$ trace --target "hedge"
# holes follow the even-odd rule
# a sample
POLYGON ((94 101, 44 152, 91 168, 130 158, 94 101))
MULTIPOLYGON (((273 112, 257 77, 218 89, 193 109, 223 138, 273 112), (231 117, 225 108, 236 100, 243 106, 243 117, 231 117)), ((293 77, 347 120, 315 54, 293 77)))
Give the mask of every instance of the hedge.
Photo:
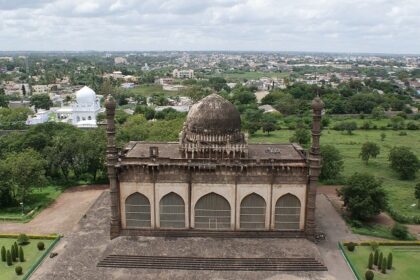
MULTIPOLYGON (((60 236, 57 234, 52 234, 48 235, 26 235, 31 239, 42 239, 53 240, 60 236)), ((18 238, 20 234, 0 234, 0 238, 18 238)))
POLYGON ((390 240, 383 241, 374 240, 370 241, 366 241, 358 242, 351 241, 347 242, 345 241, 341 243, 345 246, 351 242, 352 242, 358 246, 371 246, 371 242, 375 242, 379 245, 386 246, 420 246, 420 241, 388 241, 390 240))

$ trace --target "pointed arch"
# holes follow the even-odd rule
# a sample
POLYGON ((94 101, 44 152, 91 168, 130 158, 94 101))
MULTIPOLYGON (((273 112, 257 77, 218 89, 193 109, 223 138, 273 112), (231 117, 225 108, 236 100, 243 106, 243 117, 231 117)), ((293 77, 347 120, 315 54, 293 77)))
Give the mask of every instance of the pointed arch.
POLYGON ((185 205, 184 201, 181 196, 173 192, 170 192, 161 198, 159 206, 160 208, 160 228, 185 228, 185 205))
POLYGON ((200 229, 220 230, 227 229, 231 229, 231 208, 229 202, 222 196, 213 192, 203 196, 199 199, 195 205, 194 211, 195 219, 195 228, 200 229))
POLYGON ((127 197, 125 201, 125 206, 126 224, 127 228, 144 228, 151 227, 151 211, 150 202, 148 198, 142 194, 136 192, 127 197))
POLYGON ((251 193, 242 199, 240 206, 240 229, 249 229, 251 230, 264 229, 265 227, 266 203, 263 197, 255 193, 251 193))
POLYGON ((280 197, 277 201, 275 207, 275 221, 274 225, 275 229, 280 230, 300 230, 300 221, 301 203, 298 197, 289 193, 280 197))

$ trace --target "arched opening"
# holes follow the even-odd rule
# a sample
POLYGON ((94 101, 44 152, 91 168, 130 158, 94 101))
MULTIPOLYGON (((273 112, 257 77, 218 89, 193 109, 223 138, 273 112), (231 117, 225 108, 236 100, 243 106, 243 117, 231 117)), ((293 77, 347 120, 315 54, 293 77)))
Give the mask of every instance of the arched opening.
POLYGON ((275 208, 275 229, 282 230, 300 230, 300 218, 301 204, 298 198, 291 194, 286 194, 279 198, 276 203, 275 208))
POLYGON ((91 116, 88 116, 88 120, 92 120, 91 116))
POLYGON ((220 230, 227 229, 231 228, 230 220, 231 222, 231 209, 228 201, 223 197, 215 193, 209 193, 198 200, 195 206, 195 228, 200 229, 220 230))
POLYGON ((151 227, 151 216, 150 203, 147 197, 139 193, 134 193, 127 197, 125 204, 126 224, 127 228, 142 228, 151 227))
POLYGON ((240 208, 240 229, 247 229, 251 230, 264 229, 265 227, 266 202, 260 195, 253 193, 244 198, 241 203, 240 208))
POLYGON ((160 201, 160 228, 185 228, 185 207, 184 200, 178 195, 172 192, 163 197, 160 201))

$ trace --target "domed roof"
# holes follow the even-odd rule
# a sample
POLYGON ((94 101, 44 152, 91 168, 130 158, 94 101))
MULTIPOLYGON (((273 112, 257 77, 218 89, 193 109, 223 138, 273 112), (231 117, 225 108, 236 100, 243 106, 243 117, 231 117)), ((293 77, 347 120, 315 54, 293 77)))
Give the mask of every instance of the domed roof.
POLYGON ((192 106, 187 116, 186 125, 187 130, 194 132, 209 134, 222 134, 241 130, 241 123, 240 114, 233 104, 217 94, 211 94, 192 106))
POLYGON ((324 104, 320 97, 318 96, 316 97, 312 100, 311 105, 312 109, 317 110, 322 110, 324 108, 324 104))
POLYGON ((96 93, 90 88, 86 86, 84 86, 84 87, 76 92, 76 100, 78 104, 91 104, 96 102, 96 93))

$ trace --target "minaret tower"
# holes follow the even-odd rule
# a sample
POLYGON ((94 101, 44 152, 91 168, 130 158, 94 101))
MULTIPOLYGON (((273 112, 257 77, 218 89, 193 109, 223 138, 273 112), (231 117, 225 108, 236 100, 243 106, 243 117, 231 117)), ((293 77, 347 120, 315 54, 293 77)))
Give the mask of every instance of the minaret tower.
POLYGON ((119 195, 119 188, 117 183, 116 172, 116 166, 118 159, 118 155, 115 140, 115 114, 116 102, 114 98, 109 94, 105 102, 107 123, 106 133, 107 135, 107 169, 110 187, 111 216, 110 235, 111 239, 119 236, 120 230, 119 195))
POLYGON ((323 101, 318 96, 313 99, 311 104, 312 110, 312 144, 309 153, 308 161, 309 165, 309 176, 308 180, 306 213, 305 229, 305 233, 308 239, 314 239, 315 235, 316 228, 315 219, 316 198, 318 177, 319 177, 321 166, 320 146, 321 124, 321 118, 322 112, 324 105, 323 101))

